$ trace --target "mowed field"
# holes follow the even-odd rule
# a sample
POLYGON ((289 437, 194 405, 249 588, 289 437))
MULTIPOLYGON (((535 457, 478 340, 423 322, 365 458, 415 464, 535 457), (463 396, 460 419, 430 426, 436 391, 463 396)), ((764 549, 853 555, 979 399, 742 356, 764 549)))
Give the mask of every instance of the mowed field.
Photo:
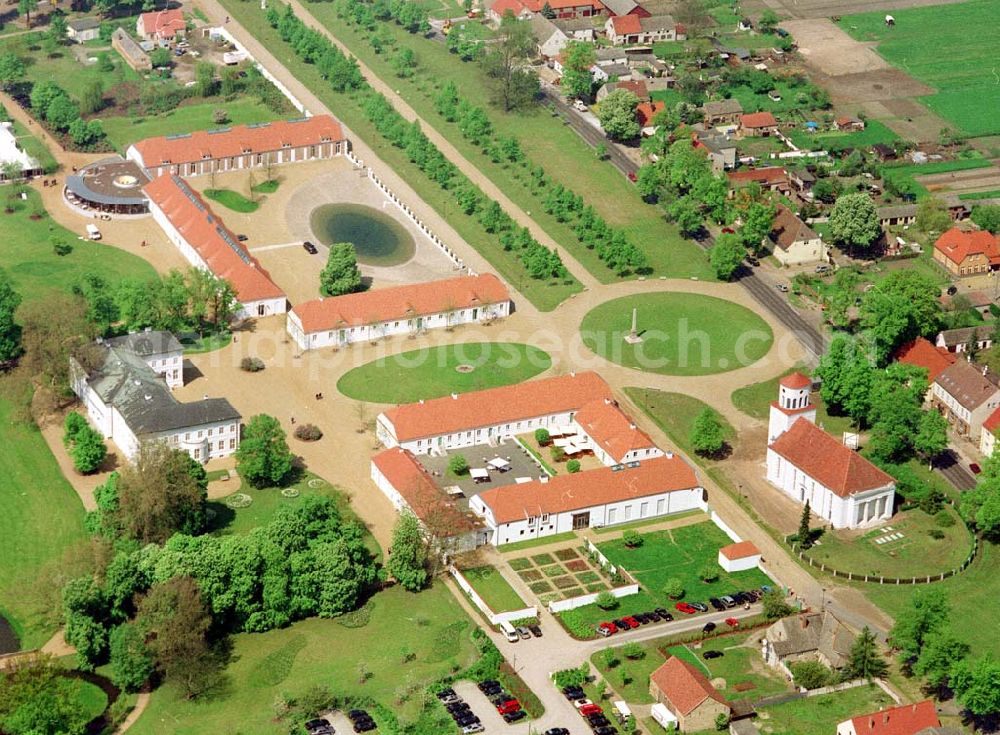
POLYGON ((970 136, 980 136, 1000 133, 1000 117, 995 113, 1000 107, 1000 77, 997 72, 996 50, 1000 44, 1000 4, 994 0, 971 0, 961 3, 931 6, 891 11, 897 23, 890 29, 884 23, 885 11, 876 11, 847 16, 841 19, 840 26, 858 41, 877 42, 876 50, 888 61, 919 80, 938 89, 937 93, 919 99, 930 109, 970 136))

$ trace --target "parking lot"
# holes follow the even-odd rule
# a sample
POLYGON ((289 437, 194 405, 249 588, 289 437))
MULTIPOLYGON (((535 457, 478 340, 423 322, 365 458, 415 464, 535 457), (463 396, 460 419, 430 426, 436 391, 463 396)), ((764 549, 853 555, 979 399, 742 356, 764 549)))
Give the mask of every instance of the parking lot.
POLYGON ((474 683, 467 681, 462 681, 455 684, 454 688, 457 694, 463 698, 470 706, 472 710, 480 719, 484 727, 484 735, 518 735, 528 732, 528 726, 525 721, 513 724, 507 724, 498 713, 496 709, 489 700, 477 687, 474 683))

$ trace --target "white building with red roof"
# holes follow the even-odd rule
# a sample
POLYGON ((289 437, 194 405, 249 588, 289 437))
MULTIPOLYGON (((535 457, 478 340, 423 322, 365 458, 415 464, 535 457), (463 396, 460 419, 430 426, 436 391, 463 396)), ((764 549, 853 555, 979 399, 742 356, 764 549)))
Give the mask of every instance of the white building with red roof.
POLYGON ((180 8, 141 13, 137 21, 136 28, 137 35, 145 40, 169 43, 179 37, 183 37, 186 32, 186 22, 180 8))
POLYGON ((239 318, 260 317, 285 313, 287 305, 286 295, 274 282, 258 261, 250 254, 199 194, 177 175, 155 177, 143 190, 149 200, 150 211, 156 222, 189 263, 228 281, 234 289, 241 308, 235 316, 239 318))
POLYGON ((373 290, 319 299, 296 305, 289 313, 286 328, 295 343, 303 350, 345 346, 354 342, 370 341, 397 334, 415 334, 431 329, 448 328, 463 324, 488 322, 510 315, 512 304, 508 288, 492 273, 373 290))
POLYGON ((893 478, 856 452, 835 439, 815 424, 816 410, 809 400, 811 380, 800 373, 794 373, 780 380, 779 400, 771 405, 767 457, 767 480, 801 505, 808 501, 813 512, 836 528, 854 528, 875 525, 889 519, 893 514, 895 487, 893 478))
POLYGON ((701 670, 676 656, 672 656, 650 675, 649 692, 656 702, 665 705, 674 717, 681 732, 709 731, 717 729, 716 720, 719 715, 730 716, 732 711, 731 704, 715 689, 701 670))
POLYGON ((175 135, 147 138, 128 147, 125 157, 134 161, 152 177, 168 174, 194 176, 229 171, 259 168, 304 161, 329 159, 345 153, 350 149, 339 123, 329 115, 319 115, 295 120, 284 120, 175 135))
POLYGON ((606 465, 620 464, 663 456, 663 451, 657 447, 649 436, 639 428, 621 409, 617 402, 609 398, 593 400, 582 406, 572 419, 580 431, 582 442, 577 442, 593 451, 596 457, 606 465))
POLYGON ((605 22, 605 32, 612 44, 617 45, 651 44, 656 42, 685 40, 686 36, 682 25, 678 24, 670 15, 644 16, 633 14, 613 15, 605 22))
POLYGON ((759 567, 761 559, 761 551, 752 541, 744 540, 724 546, 719 550, 717 562, 727 572, 743 571, 759 567))
POLYGON ((925 700, 915 704, 905 704, 873 713, 855 716, 838 724, 836 735, 916 735, 929 728, 937 728, 941 726, 933 700, 925 700))
POLYGON ((487 14, 490 20, 499 23, 505 13, 509 12, 519 19, 527 19, 542 11, 547 4, 557 19, 585 18, 603 14, 606 9, 601 0, 495 0, 488 9, 487 14))

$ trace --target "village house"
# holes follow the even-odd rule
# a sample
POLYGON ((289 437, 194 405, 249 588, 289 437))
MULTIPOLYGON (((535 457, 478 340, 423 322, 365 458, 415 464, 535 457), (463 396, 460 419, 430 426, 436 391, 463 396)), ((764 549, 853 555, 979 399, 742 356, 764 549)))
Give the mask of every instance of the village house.
POLYGON ((627 81, 611 82, 604 85, 597 91, 595 98, 597 102, 602 101, 610 93, 618 89, 625 89, 636 95, 640 102, 647 102, 650 98, 649 93, 645 81, 639 80, 625 80, 627 81))
POLYGON ((843 132, 856 132, 865 130, 865 122, 857 117, 845 115, 839 116, 834 120, 833 126, 835 130, 843 132))
POLYGON ((758 568, 761 562, 761 553, 758 547, 751 541, 741 541, 721 547, 718 553, 718 563, 725 571, 730 573, 758 568))
POLYGON ((500 23, 505 13, 509 12, 516 18, 520 20, 527 20, 537 13, 529 9, 527 5, 519 0, 497 0, 487 9, 486 18, 496 24, 500 23))
POLYGON ((663 456, 663 453, 646 433, 639 429, 633 421, 622 411, 617 402, 609 398, 595 400, 583 405, 575 415, 573 421, 579 429, 581 441, 576 442, 590 449, 599 460, 607 466, 663 456))
POLYGON ((674 717, 680 732, 695 732, 716 730, 716 719, 721 715, 728 718, 732 711, 731 705, 712 685, 702 672, 691 664, 676 656, 672 656, 650 675, 650 694, 656 702, 665 705, 674 717))
POLYGON ((751 169, 729 172, 726 175, 731 187, 729 196, 733 196, 736 190, 752 183, 758 183, 763 190, 786 194, 790 192, 788 173, 784 167, 766 167, 757 169, 751 169))
POLYGON ((797 215, 784 205, 778 205, 776 215, 773 221, 770 236, 773 246, 773 255, 784 266, 800 265, 810 263, 823 262, 827 260, 827 249, 822 237, 802 221, 797 215))
POLYGON ((144 73, 152 70, 152 64, 148 55, 124 29, 119 26, 111 35, 111 46, 133 70, 139 73, 144 73))
POLYGON ((976 350, 986 350, 992 346, 994 330, 992 326, 985 325, 980 327, 972 327, 944 330, 937 334, 935 343, 937 348, 941 348, 951 353, 960 354, 966 352, 974 340, 976 350))
POLYGON ((145 40, 165 44, 173 42, 178 38, 183 38, 186 32, 186 23, 181 8, 141 13, 136 23, 136 32, 139 37, 145 40))
POLYGON ((766 473, 767 481, 800 504, 809 501, 812 512, 836 528, 855 528, 875 525, 891 518, 894 508, 895 484, 893 478, 859 454, 835 439, 815 424, 816 410, 810 399, 811 379, 800 373, 793 373, 779 381, 779 399, 770 406, 766 473))
POLYGON ((809 612, 783 618, 768 627, 762 640, 762 655, 766 663, 772 667, 781 668, 790 674, 790 665, 797 662, 816 661, 833 670, 838 670, 848 662, 852 645, 856 637, 855 633, 828 610, 809 612))
POLYGON ((664 41, 678 41, 686 38, 681 26, 669 15, 650 16, 628 15, 618 15, 608 19, 605 24, 605 32, 609 40, 615 45, 646 45, 664 41))
POLYGON ((415 334, 431 329, 448 328, 469 323, 484 323, 510 315, 512 304, 507 287, 492 273, 366 291, 319 299, 298 304, 289 312, 286 329, 299 348, 305 350, 332 347, 341 347, 358 342, 370 341, 398 334, 415 334))
POLYGON ((916 220, 916 216, 917 208, 915 204, 907 204, 903 205, 884 206, 877 209, 877 215, 882 229, 892 226, 907 226, 913 224, 916 220))
POLYGON ((635 0, 609 0, 605 2, 602 0, 606 11, 611 16, 621 16, 634 15, 640 17, 649 17, 650 13, 635 0))
POLYGON ((563 49, 570 39, 564 31, 558 27, 549 19, 539 13, 532 15, 529 21, 538 49, 539 56, 546 59, 557 56, 563 49))
POLYGON ((654 123, 656 116, 666 109, 664 101, 654 101, 652 102, 641 102, 636 109, 636 119, 640 126, 642 135, 652 135, 655 131, 656 127, 654 123))
POLYGON ((234 318, 241 319, 286 313, 287 301, 285 294, 272 280, 267 272, 211 209, 202 197, 177 175, 164 175, 155 178, 142 189, 149 201, 149 207, 154 220, 189 263, 228 281, 233 288, 240 307, 234 318))
POLYGON ((1000 405, 1000 388, 997 384, 997 376, 989 371, 987 367, 980 367, 964 359, 960 359, 939 374, 931 386, 931 402, 953 426, 958 434, 974 439, 978 439, 984 422, 1000 405))
POLYGON ((950 273, 960 277, 980 275, 1000 269, 1000 250, 996 236, 987 231, 963 228, 955 226, 943 233, 934 244, 933 258, 950 273))
POLYGON ((937 714, 933 700, 928 699, 915 704, 905 704, 868 714, 858 715, 837 724, 836 735, 920 735, 933 728, 939 728, 941 724, 937 714))
POLYGON ((593 43, 597 41, 597 29, 595 29, 593 19, 589 18, 556 18, 552 21, 558 29, 569 39, 593 43))
POLYGON ((746 137, 766 137, 777 134, 778 130, 778 125, 777 121, 772 113, 765 111, 764 112, 746 113, 740 116, 740 133, 746 137))
POLYGON ((724 99, 716 101, 705 102, 702 108, 703 114, 703 124, 708 128, 719 126, 737 125, 743 113, 742 105, 738 99, 724 99))
POLYGON ((67 23, 66 32, 67 38, 77 43, 83 43, 94 40, 99 39, 101 22, 100 18, 89 17, 72 20, 67 23))
POLYGON ((713 173, 720 174, 736 167, 737 151, 736 143, 728 136, 713 129, 706 130, 699 124, 693 127, 692 138, 694 147, 705 152, 711 163, 713 173))
POLYGON ((789 181, 794 188, 800 193, 804 195, 808 195, 816 181, 815 177, 806 167, 801 167, 787 170, 789 181))
POLYGON ((998 430, 1000 430, 1000 408, 997 408, 983 423, 980 438, 979 448, 984 457, 988 458, 992 456, 996 448, 998 430))
POLYGON ((908 343, 898 349, 893 357, 895 361, 905 364, 912 365, 926 369, 928 373, 928 382, 933 383, 942 372, 956 362, 957 358, 946 349, 936 346, 922 336, 908 343))
POLYGON ((529 19, 532 15, 541 13, 543 7, 547 4, 554 13, 556 18, 582 18, 602 15, 605 11, 605 5, 599 0, 496 0, 487 11, 487 17, 495 23, 499 23, 505 13, 509 11, 516 17, 520 19, 529 19))
POLYGON ((183 134, 148 138, 133 144, 126 150, 126 158, 134 161, 154 178, 166 174, 193 176, 235 170, 256 169, 296 162, 334 158, 347 152, 349 145, 338 122, 328 115, 318 115, 308 118, 285 120, 183 134))
POLYGON ((196 461, 203 463, 211 459, 229 456, 238 449, 240 415, 226 399, 218 398, 182 403, 173 398, 167 379, 176 384, 175 370, 182 359, 180 346, 170 333, 146 332, 98 344, 99 356, 95 367, 88 372, 76 360, 71 359, 70 371, 72 388, 85 407, 89 422, 106 438, 111 439, 127 459, 135 458, 145 442, 164 442, 170 447, 185 451, 196 461))

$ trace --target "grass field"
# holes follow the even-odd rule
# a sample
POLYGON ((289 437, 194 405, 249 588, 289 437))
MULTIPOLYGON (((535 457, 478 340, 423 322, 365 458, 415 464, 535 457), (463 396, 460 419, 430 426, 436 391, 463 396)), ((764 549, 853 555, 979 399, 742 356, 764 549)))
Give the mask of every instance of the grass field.
MULTIPOLYGON (((722 426, 725 439, 729 444, 733 443, 736 437, 736 431, 724 417, 705 403, 688 395, 644 388, 630 387, 625 389, 625 393, 666 433, 673 443, 689 455, 695 454, 690 439, 695 419, 706 408, 712 411, 722 426)), ((614 529, 621 528, 615 525, 614 529)))
POLYGON ((353 369, 341 377, 337 385, 339 391, 350 398, 375 403, 404 403, 519 383, 536 376, 551 367, 551 358, 544 351, 528 345, 513 343, 474 342, 414 350, 374 361, 353 369), (459 366, 472 366, 471 372, 459 372, 459 366))
POLYGON ((493 565, 485 565, 462 570, 462 574, 493 612, 497 613, 525 609, 526 603, 493 565))
POLYGON ((882 168, 882 174, 884 179, 892 179, 899 186, 908 186, 919 199, 930 195, 929 191, 915 179, 919 176, 944 173, 990 167, 992 164, 989 160, 981 158, 964 158, 954 160, 934 163, 886 166, 882 168))
MULTIPOLYGON (((357 100, 349 96, 334 93, 315 67, 299 60, 268 24, 258 6, 237 0, 221 0, 224 7, 260 41, 272 50, 281 61, 328 106, 348 128, 372 147, 383 162, 408 182, 422 199, 445 219, 468 244, 482 254, 505 279, 516 287, 520 293, 542 311, 549 311, 583 287, 574 277, 556 281, 535 280, 529 277, 524 266, 513 253, 504 251, 497 238, 485 232, 474 216, 470 217, 458 210, 451 193, 442 190, 434 184, 410 161, 405 152, 392 146, 378 134, 363 113, 357 100)), ((311 12, 331 12, 322 4, 311 4, 311 12)))
POLYGON ((914 77, 937 89, 937 93, 919 100, 968 135, 979 136, 1000 133, 1000 121, 994 112, 1000 108, 1000 86, 995 82, 995 35, 990 30, 1000 25, 1000 5, 994 0, 970 0, 961 3, 892 10, 896 25, 889 29, 884 22, 884 12, 878 11, 846 16, 840 20, 840 26, 858 40, 878 42, 877 51, 888 61, 914 77))
POLYGON ((380 32, 392 35, 400 48, 410 47, 419 61, 412 78, 399 79, 385 54, 376 54, 357 29, 337 19, 333 3, 313 3, 308 10, 350 48, 354 54, 402 96, 428 124, 439 130, 458 150, 536 221, 548 234, 602 282, 613 282, 620 279, 597 258, 597 253, 580 244, 568 225, 543 212, 542 197, 528 187, 528 176, 513 166, 495 163, 477 147, 461 138, 457 124, 447 122, 434 110, 433 97, 446 81, 454 81, 462 99, 486 109, 498 135, 515 137, 533 164, 543 166, 550 177, 581 195, 610 224, 626 231, 632 242, 646 254, 654 274, 715 280, 704 253, 695 242, 682 238, 676 228, 666 222, 658 208, 644 204, 629 181, 609 163, 597 161, 594 152, 561 119, 539 104, 521 112, 506 113, 490 104, 491 84, 477 64, 463 63, 440 43, 408 33, 390 23, 379 23, 380 32))
POLYGON ((380 593, 370 601, 370 618, 365 612, 338 619, 308 619, 279 630, 258 634, 233 635, 233 651, 224 686, 216 693, 197 700, 187 700, 169 684, 154 691, 148 707, 130 731, 136 735, 194 735, 237 732, 247 735, 273 735, 279 727, 274 721, 273 703, 279 695, 298 696, 311 686, 324 685, 339 695, 368 696, 395 712, 404 724, 417 720, 425 699, 420 694, 429 683, 473 662, 477 655, 469 637, 473 625, 444 585, 437 585, 418 594, 407 593, 397 586, 380 593), (413 659, 404 663, 405 654, 413 654, 413 659), (370 675, 362 684, 362 670, 370 675))
POLYGON ((600 305, 584 316, 581 328, 584 343, 599 355, 624 366, 670 375, 706 375, 736 369, 751 364, 766 354, 772 345, 773 334, 766 322, 748 309, 723 299, 695 294, 664 292, 619 298, 600 305), (630 332, 633 308, 637 309, 637 325, 644 342, 637 345, 626 344, 624 337, 630 332))
POLYGON ((758 712, 758 724, 772 735, 828 735, 835 732, 839 723, 855 715, 871 713, 895 704, 879 687, 870 684, 834 693, 805 698, 771 707, 761 708, 758 712))
POLYGON ((45 172, 53 172, 58 169, 59 165, 52 153, 43 142, 18 121, 12 121, 13 131, 17 139, 18 144, 23 148, 26 153, 40 163, 45 172))
POLYGON ((213 189, 209 188, 204 190, 204 195, 209 199, 218 203, 231 210, 242 213, 251 213, 256 211, 260 206, 259 202, 249 199, 241 193, 227 189, 213 189))
POLYGON ((89 721, 101 715, 107 707, 108 703, 108 699, 104 691, 94 684, 81 680, 76 680, 74 683, 76 687, 75 699, 77 708, 89 721))
POLYGON ((837 151, 849 148, 859 148, 864 149, 880 143, 891 144, 898 140, 898 135, 878 120, 868 119, 864 131, 852 132, 828 131, 812 133, 801 129, 795 129, 789 133, 789 137, 798 147, 816 150, 823 149, 831 151, 837 151))
MULTIPOLYGON (((781 378, 797 370, 802 371, 801 367, 788 369, 780 375, 770 380, 748 385, 738 389, 732 393, 731 400, 734 406, 743 413, 753 418, 763 421, 768 421, 771 402, 778 400, 779 382, 781 378)), ((837 435, 852 428, 852 422, 848 416, 832 416, 828 413, 818 392, 814 392, 811 397, 812 402, 817 408, 817 423, 832 434, 837 435)))

